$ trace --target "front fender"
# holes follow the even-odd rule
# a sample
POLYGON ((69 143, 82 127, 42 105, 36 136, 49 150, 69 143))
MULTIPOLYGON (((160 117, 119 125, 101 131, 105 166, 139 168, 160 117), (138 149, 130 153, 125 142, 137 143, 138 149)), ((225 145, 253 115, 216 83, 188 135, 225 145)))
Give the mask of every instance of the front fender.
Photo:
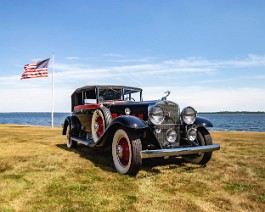
POLYGON ((213 125, 210 121, 206 119, 201 117, 197 117, 194 123, 194 126, 195 124, 197 128, 202 126, 205 127, 213 127, 213 125))
POLYGON ((148 127, 147 123, 137 117, 133 116, 129 116, 123 115, 125 116, 118 116, 117 118, 113 119, 113 120, 110 125, 110 126, 115 125, 122 125, 124 127, 132 129, 143 129, 147 127, 148 127))
POLYGON ((108 126, 106 130, 100 139, 98 140, 97 145, 98 147, 101 146, 105 145, 109 139, 112 139, 112 137, 117 129, 120 128, 124 128, 130 130, 136 131, 138 130, 140 131, 148 128, 148 124, 142 120, 137 117, 124 115, 122 116, 118 116, 117 118, 113 119, 109 126, 108 126))

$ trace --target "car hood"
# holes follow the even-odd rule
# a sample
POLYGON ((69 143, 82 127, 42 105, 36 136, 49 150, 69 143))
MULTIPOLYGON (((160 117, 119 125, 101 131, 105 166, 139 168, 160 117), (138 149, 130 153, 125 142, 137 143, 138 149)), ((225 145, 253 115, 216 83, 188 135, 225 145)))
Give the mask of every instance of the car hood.
POLYGON ((142 117, 143 120, 148 120, 148 108, 153 106, 162 100, 156 100, 152 101, 144 101, 140 102, 124 101, 117 101, 109 103, 103 104, 109 108, 113 116, 127 115, 125 113, 125 109, 128 108, 129 108, 131 112, 130 115, 141 117, 142 117))

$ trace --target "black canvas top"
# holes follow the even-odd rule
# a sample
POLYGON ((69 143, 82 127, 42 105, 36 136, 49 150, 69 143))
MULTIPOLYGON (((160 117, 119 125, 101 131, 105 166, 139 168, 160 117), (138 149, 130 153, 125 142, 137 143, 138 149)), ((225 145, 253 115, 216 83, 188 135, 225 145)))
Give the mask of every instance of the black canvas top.
POLYGON ((105 89, 109 88, 116 89, 120 89, 124 88, 142 91, 142 89, 141 88, 126 86, 110 85, 94 85, 90 86, 84 86, 76 89, 74 93, 72 94, 79 92, 87 90, 93 90, 97 88, 101 88, 105 89))

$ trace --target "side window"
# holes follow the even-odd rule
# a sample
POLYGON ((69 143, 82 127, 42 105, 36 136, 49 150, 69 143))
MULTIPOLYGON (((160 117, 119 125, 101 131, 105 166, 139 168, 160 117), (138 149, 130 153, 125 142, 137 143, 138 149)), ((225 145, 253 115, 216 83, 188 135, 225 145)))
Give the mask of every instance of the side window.
POLYGON ((84 96, 84 99, 83 104, 95 104, 96 102, 96 94, 95 90, 88 90, 90 91, 85 91, 83 92, 84 96))
POLYGON ((77 93, 76 96, 76 105, 82 105, 83 104, 82 99, 82 93, 80 92, 81 93, 77 93))

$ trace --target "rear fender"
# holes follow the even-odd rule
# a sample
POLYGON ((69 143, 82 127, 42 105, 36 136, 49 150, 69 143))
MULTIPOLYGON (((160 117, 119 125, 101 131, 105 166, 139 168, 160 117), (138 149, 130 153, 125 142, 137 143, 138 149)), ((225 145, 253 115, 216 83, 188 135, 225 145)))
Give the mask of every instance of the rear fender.
POLYGON ((194 123, 194 126, 195 124, 197 128, 202 126, 205 127, 213 127, 213 125, 210 121, 206 119, 201 117, 197 117, 194 123))
POLYGON ((81 124, 78 118, 74 116, 68 116, 65 120, 63 126, 63 130, 62 134, 65 135, 66 135, 66 130, 68 125, 70 125, 70 130, 71 128, 72 135, 78 135, 79 131, 80 133, 81 128, 81 124))

